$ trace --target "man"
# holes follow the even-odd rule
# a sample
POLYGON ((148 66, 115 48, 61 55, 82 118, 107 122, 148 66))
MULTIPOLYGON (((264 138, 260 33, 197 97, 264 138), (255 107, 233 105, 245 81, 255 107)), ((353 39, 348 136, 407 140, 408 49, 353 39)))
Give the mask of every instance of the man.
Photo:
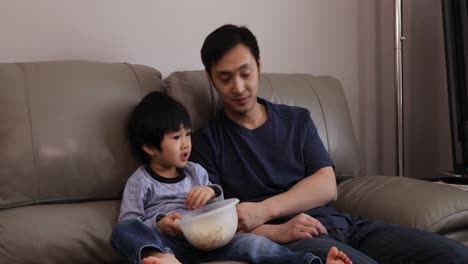
POLYGON ((460 243, 442 236, 418 229, 375 222, 340 213, 328 204, 337 198, 336 182, 332 163, 323 145, 307 110, 301 108, 274 104, 257 97, 261 64, 260 54, 256 38, 247 28, 230 25, 224 25, 213 32, 206 38, 201 51, 202 59, 208 79, 215 88, 223 103, 223 109, 218 116, 194 136, 192 160, 200 164, 209 172, 211 180, 222 185, 226 198, 237 197, 242 201, 237 207, 239 218, 239 232, 250 232, 265 236, 294 250, 312 252, 323 259, 330 247, 335 246, 346 253, 354 263, 468 263, 468 249, 460 243))
POLYGON ((256 38, 247 28, 230 25, 224 25, 214 31, 206 38, 201 51, 207 77, 216 90, 224 105, 218 116, 194 135, 191 160, 200 164, 209 172, 211 182, 221 184, 226 198, 237 197, 242 201, 237 207, 239 218, 239 233, 250 232, 264 236, 293 250, 311 252, 325 260, 327 252, 334 246, 345 253, 355 263, 468 263, 468 249, 459 242, 422 230, 370 221, 337 212, 330 204, 336 199, 337 193, 333 164, 320 139, 308 111, 303 108, 274 104, 257 97, 261 65, 260 54, 256 38))

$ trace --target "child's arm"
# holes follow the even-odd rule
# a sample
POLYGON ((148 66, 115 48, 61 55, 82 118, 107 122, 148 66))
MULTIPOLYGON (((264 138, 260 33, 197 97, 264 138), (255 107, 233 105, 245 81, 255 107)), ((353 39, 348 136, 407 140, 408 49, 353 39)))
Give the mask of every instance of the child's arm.
POLYGON ((138 174, 133 174, 127 181, 122 198, 119 220, 132 218, 136 218, 140 220, 149 227, 154 227, 156 223, 156 219, 161 213, 157 213, 151 217, 146 215, 145 208, 145 203, 149 198, 148 196, 150 183, 146 181, 146 178, 138 174))
POLYGON ((159 230, 165 234, 175 237, 181 233, 181 229, 179 225, 174 221, 177 219, 182 219, 181 215, 180 214, 176 212, 177 213, 172 213, 163 217, 162 219, 156 222, 156 225, 159 230))
POLYGON ((185 205, 190 209, 194 209, 199 208, 203 206, 207 203, 207 201, 216 197, 216 194, 213 188, 209 186, 194 186, 190 191, 187 196, 185 200, 185 205))
POLYGON ((146 217, 145 216, 144 203, 146 191, 145 184, 141 183, 141 178, 132 175, 127 181, 123 194, 122 198, 120 211, 119 220, 133 218, 137 218, 143 221, 146 217))
POLYGON ((209 180, 209 176, 207 172, 203 167, 198 164, 194 163, 189 163, 187 167, 193 177, 194 185, 187 195, 184 202, 186 207, 190 209, 194 209, 199 208, 203 206, 210 200, 216 198, 215 202, 216 201, 224 199, 223 191, 220 185, 212 184, 209 180))

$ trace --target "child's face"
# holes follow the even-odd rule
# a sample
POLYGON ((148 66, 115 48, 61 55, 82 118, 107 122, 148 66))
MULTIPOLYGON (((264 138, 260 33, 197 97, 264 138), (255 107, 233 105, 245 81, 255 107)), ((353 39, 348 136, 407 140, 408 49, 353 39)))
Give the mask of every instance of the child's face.
POLYGON ((178 131, 166 133, 161 143, 161 150, 163 151, 158 151, 158 154, 154 157, 153 162, 162 167, 171 167, 182 168, 187 164, 191 150, 191 130, 181 127, 178 131))

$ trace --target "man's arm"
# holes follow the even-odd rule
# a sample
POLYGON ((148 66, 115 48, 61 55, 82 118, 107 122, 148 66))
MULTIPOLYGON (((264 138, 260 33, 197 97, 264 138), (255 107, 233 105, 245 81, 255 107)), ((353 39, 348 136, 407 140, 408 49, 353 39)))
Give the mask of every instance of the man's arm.
POLYGON ((327 232, 320 222, 309 216, 301 214, 300 220, 295 218, 288 222, 282 225, 261 225, 270 220, 280 217, 298 213, 314 208, 325 205, 337 199, 337 190, 335 176, 332 166, 322 168, 299 182, 286 192, 280 194, 269 198, 257 203, 242 203, 237 206, 239 221, 238 232, 247 232, 251 231, 257 234, 266 236, 275 241, 276 233, 283 232, 282 239, 284 241, 284 232, 297 232, 298 226, 303 226, 304 231, 311 235, 316 235, 327 232))

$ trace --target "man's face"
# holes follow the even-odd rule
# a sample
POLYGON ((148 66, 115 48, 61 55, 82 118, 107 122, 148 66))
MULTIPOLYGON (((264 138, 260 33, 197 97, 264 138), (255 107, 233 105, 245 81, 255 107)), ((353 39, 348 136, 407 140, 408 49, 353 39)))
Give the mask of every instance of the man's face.
POLYGON ((239 44, 227 52, 217 63, 213 64, 211 71, 211 80, 213 85, 216 89, 223 103, 225 111, 229 114, 238 115, 243 115, 248 113, 252 110, 256 103, 259 83, 259 73, 260 61, 258 67, 256 61, 248 48, 244 44, 239 44))

